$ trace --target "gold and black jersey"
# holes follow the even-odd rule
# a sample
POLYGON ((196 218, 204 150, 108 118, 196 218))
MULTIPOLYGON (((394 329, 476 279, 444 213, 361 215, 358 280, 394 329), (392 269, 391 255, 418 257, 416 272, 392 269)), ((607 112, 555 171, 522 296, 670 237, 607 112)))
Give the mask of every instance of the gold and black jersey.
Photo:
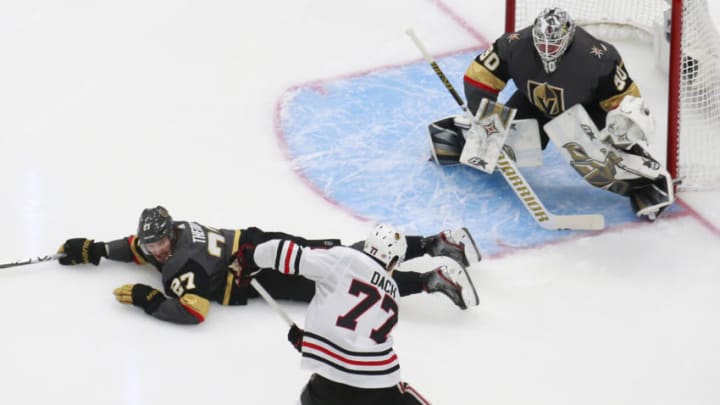
MULTIPOLYGON (((215 301, 224 305, 242 305, 246 303, 249 295, 248 281, 236 282, 235 275, 229 268, 235 258, 236 254, 243 246, 250 247, 272 239, 288 239, 294 241, 301 246, 324 248, 340 245, 341 241, 337 239, 323 239, 311 240, 280 232, 267 232, 255 227, 234 230, 226 229, 217 229, 193 222, 183 221, 174 221, 175 236, 171 255, 165 263, 160 263, 151 255, 144 252, 139 245, 137 238, 133 236, 108 242, 108 259, 139 264, 149 263, 160 272, 165 293, 170 298, 162 303, 152 316, 175 323, 190 324, 202 322, 208 313, 210 301, 215 301)), ((314 285, 304 279, 300 281, 284 280, 277 282, 279 286, 274 290, 284 298, 308 302, 314 293, 314 285)), ((272 284, 265 287, 272 290, 272 284)))
POLYGON ((225 304, 245 304, 248 295, 235 283, 234 274, 228 269, 241 243, 242 230, 216 229, 193 222, 175 221, 173 225, 174 229, 174 241, 171 255, 165 263, 160 263, 151 255, 143 251, 134 235, 107 243, 108 249, 108 259, 141 264, 149 263, 160 272, 164 291, 168 298, 152 316, 176 323, 198 323, 203 321, 208 313, 210 300, 225 304))
POLYGON ((165 264, 152 263, 161 270, 163 285, 167 294, 171 296, 179 297, 188 292, 195 291, 208 298, 214 298, 216 291, 225 285, 228 267, 231 263, 238 248, 241 231, 237 230, 216 229, 193 222, 175 222, 175 238, 172 254, 165 264), (194 276, 195 280, 191 281, 194 276))

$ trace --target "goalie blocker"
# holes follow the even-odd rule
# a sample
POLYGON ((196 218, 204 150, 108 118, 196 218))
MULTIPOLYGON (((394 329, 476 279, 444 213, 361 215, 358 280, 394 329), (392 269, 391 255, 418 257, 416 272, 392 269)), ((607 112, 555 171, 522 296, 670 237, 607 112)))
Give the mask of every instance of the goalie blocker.
POLYGON ((487 173, 492 173, 499 159, 500 146, 519 167, 538 167, 542 165, 542 153, 538 125, 536 119, 527 119, 513 120, 515 110, 494 102, 485 103, 486 99, 473 120, 464 115, 445 117, 428 125, 428 133, 430 138, 432 158, 435 163, 441 166, 463 164, 487 173), (486 116, 482 115, 483 111, 490 112, 486 116), (492 132, 488 137, 488 130, 492 132))

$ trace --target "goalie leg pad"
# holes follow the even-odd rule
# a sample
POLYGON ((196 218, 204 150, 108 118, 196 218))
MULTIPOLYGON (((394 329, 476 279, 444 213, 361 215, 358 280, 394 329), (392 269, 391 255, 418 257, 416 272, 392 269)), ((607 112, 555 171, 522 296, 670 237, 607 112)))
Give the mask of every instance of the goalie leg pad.
POLYGON ((432 157, 434 162, 439 165, 454 165, 459 164, 459 158, 465 142, 461 129, 455 125, 455 117, 447 117, 432 123, 428 126, 428 130, 431 146, 432 157))
POLYGON ((623 161, 619 151, 610 145, 600 141, 600 132, 595 125, 582 105, 578 104, 567 110, 544 126, 545 131, 561 152, 562 155, 579 174, 591 185, 606 190, 623 195, 628 195, 633 180, 640 177, 620 168, 618 163, 623 161))
POLYGON ((538 167, 542 166, 542 150, 540 140, 540 136, 538 123, 536 119, 515 119, 511 125, 505 143, 505 150, 508 154, 516 163, 517 167, 538 167))
POLYGON ((601 134, 583 107, 578 104, 567 110, 544 126, 545 131, 560 150, 562 154, 571 165, 587 182, 596 187, 630 197, 633 209, 638 216, 646 216, 652 220, 674 201, 673 188, 669 174, 658 162, 646 154, 638 155, 619 150, 612 145, 601 141, 601 134))

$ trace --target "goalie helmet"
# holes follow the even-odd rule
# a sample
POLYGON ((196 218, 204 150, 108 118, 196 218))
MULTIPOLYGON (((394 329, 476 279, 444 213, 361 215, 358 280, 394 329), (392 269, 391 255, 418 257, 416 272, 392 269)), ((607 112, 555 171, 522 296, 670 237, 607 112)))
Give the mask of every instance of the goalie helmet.
POLYGON ((161 206, 144 209, 140 216, 137 234, 141 245, 156 242, 168 236, 172 242, 174 238, 173 221, 167 210, 161 206))
POLYGON ((398 265, 404 260, 407 248, 407 242, 404 234, 391 225, 385 224, 381 224, 376 226, 368 236, 365 241, 363 251, 379 261, 389 270, 398 265), (397 260, 394 264, 393 262, 397 257, 397 260))
POLYGON ((568 48, 573 39, 576 27, 576 25, 567 12, 559 8, 547 8, 542 11, 535 20, 532 28, 533 42, 536 50, 543 63, 544 69, 546 73, 551 73, 556 70, 558 61, 568 48))

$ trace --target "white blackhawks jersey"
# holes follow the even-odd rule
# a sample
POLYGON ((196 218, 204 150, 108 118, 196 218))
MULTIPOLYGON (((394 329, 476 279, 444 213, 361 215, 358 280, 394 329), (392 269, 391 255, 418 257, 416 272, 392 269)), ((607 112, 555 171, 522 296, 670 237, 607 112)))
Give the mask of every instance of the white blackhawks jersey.
POLYGON ((394 280, 384 268, 368 255, 352 248, 341 246, 325 249, 315 249, 303 248, 288 240, 273 240, 257 246, 254 255, 255 261, 260 268, 272 268, 287 274, 302 275, 316 282, 316 292, 307 310, 302 345, 302 367, 337 382, 361 388, 383 388, 393 386, 400 382, 400 368, 398 359, 393 349, 393 340, 390 333, 398 321, 398 287, 394 280))

